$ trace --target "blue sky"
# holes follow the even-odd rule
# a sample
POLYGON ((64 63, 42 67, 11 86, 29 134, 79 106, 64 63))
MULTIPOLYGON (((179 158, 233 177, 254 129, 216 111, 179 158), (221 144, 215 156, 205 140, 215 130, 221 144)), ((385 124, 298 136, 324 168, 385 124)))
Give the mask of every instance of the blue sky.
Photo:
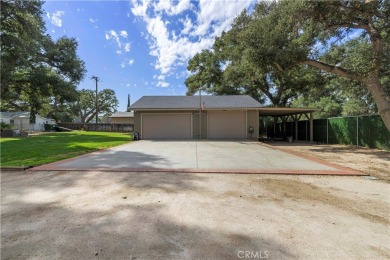
POLYGON ((234 18, 244 9, 254 5, 255 0, 201 0, 197 1, 185 0, 176 1, 166 0, 153 1, 145 0, 131 0, 127 1, 47 1, 44 5, 47 32, 55 39, 64 36, 76 38, 79 44, 78 53, 81 59, 85 61, 87 72, 85 78, 77 88, 82 89, 95 89, 95 82, 89 78, 94 75, 100 77, 99 89, 109 88, 114 90, 119 101, 118 111, 125 111, 127 104, 127 94, 131 95, 131 104, 144 95, 185 95, 186 89, 184 82, 189 73, 186 69, 188 60, 203 49, 211 47, 216 36, 229 29, 234 18))

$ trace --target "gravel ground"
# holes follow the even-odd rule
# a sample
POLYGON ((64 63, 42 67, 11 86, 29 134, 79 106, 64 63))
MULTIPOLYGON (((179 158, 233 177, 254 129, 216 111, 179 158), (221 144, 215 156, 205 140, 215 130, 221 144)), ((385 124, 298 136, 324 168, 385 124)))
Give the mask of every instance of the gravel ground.
POLYGON ((86 172, 1 172, 1 259, 238 259, 251 258, 286 259, 390 259, 390 254, 390 195, 389 183, 364 177, 338 176, 307 176, 167 173, 86 172))
POLYGON ((322 144, 320 145, 303 142, 295 142, 291 143, 285 142, 267 142, 267 144, 280 148, 300 153, 309 156, 321 159, 333 163, 360 171, 381 179, 390 183, 390 152, 388 151, 348 145, 326 145, 322 144))

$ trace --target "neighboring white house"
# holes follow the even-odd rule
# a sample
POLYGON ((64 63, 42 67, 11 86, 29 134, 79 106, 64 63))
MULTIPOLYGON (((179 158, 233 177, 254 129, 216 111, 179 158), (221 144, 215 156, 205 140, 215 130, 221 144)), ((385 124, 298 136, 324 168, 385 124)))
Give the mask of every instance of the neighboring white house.
POLYGON ((30 112, 0 112, 0 121, 9 124, 15 128, 20 130, 35 131, 43 131, 44 129, 44 124, 55 124, 54 120, 42 117, 41 116, 37 114, 36 117, 36 123, 34 124, 30 124, 30 112))

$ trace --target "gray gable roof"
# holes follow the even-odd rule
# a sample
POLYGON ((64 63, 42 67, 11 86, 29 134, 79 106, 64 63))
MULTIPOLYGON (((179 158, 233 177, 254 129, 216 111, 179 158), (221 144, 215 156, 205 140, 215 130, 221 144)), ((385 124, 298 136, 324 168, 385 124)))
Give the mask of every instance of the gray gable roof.
POLYGON ((108 117, 113 118, 120 118, 127 117, 131 118, 129 117, 134 117, 134 112, 132 111, 130 112, 117 112, 110 116, 108 117))
POLYGON ((11 118, 24 117, 28 117, 30 116, 30 112, 0 112, 0 117, 3 118, 11 118))
MULTIPOLYGON (((130 106, 130 109, 138 110, 147 109, 199 109, 200 103, 199 96, 144 96, 130 106)), ((251 97, 247 95, 227 95, 225 96, 202 96, 201 99, 205 109, 244 109, 242 108, 254 109, 262 107, 261 104, 251 97)))
MULTIPOLYGON (((0 112, 0 118, 4 119, 7 118, 13 119, 20 118, 29 118, 30 116, 30 112, 0 112)), ((49 118, 45 118, 43 117, 38 114, 35 115, 43 119, 51 119, 49 118)))

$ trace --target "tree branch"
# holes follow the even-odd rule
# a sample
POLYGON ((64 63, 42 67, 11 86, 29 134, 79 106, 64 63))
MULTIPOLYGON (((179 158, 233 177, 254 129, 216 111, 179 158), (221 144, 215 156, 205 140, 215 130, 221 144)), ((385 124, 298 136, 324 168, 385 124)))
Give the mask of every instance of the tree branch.
POLYGON ((299 63, 301 64, 305 64, 328 72, 339 76, 341 77, 348 78, 354 80, 356 80, 362 82, 362 77, 356 75, 351 73, 344 69, 334 65, 330 65, 319 61, 313 60, 306 60, 299 63))
POLYGON ((371 30, 370 29, 369 25, 361 23, 356 24, 350 23, 342 23, 340 24, 335 24, 327 26, 326 28, 332 30, 332 29, 343 28, 363 29, 367 31, 371 30))
POLYGON ((279 71, 283 71, 283 70, 279 63, 275 62, 274 63, 275 65, 279 71))

